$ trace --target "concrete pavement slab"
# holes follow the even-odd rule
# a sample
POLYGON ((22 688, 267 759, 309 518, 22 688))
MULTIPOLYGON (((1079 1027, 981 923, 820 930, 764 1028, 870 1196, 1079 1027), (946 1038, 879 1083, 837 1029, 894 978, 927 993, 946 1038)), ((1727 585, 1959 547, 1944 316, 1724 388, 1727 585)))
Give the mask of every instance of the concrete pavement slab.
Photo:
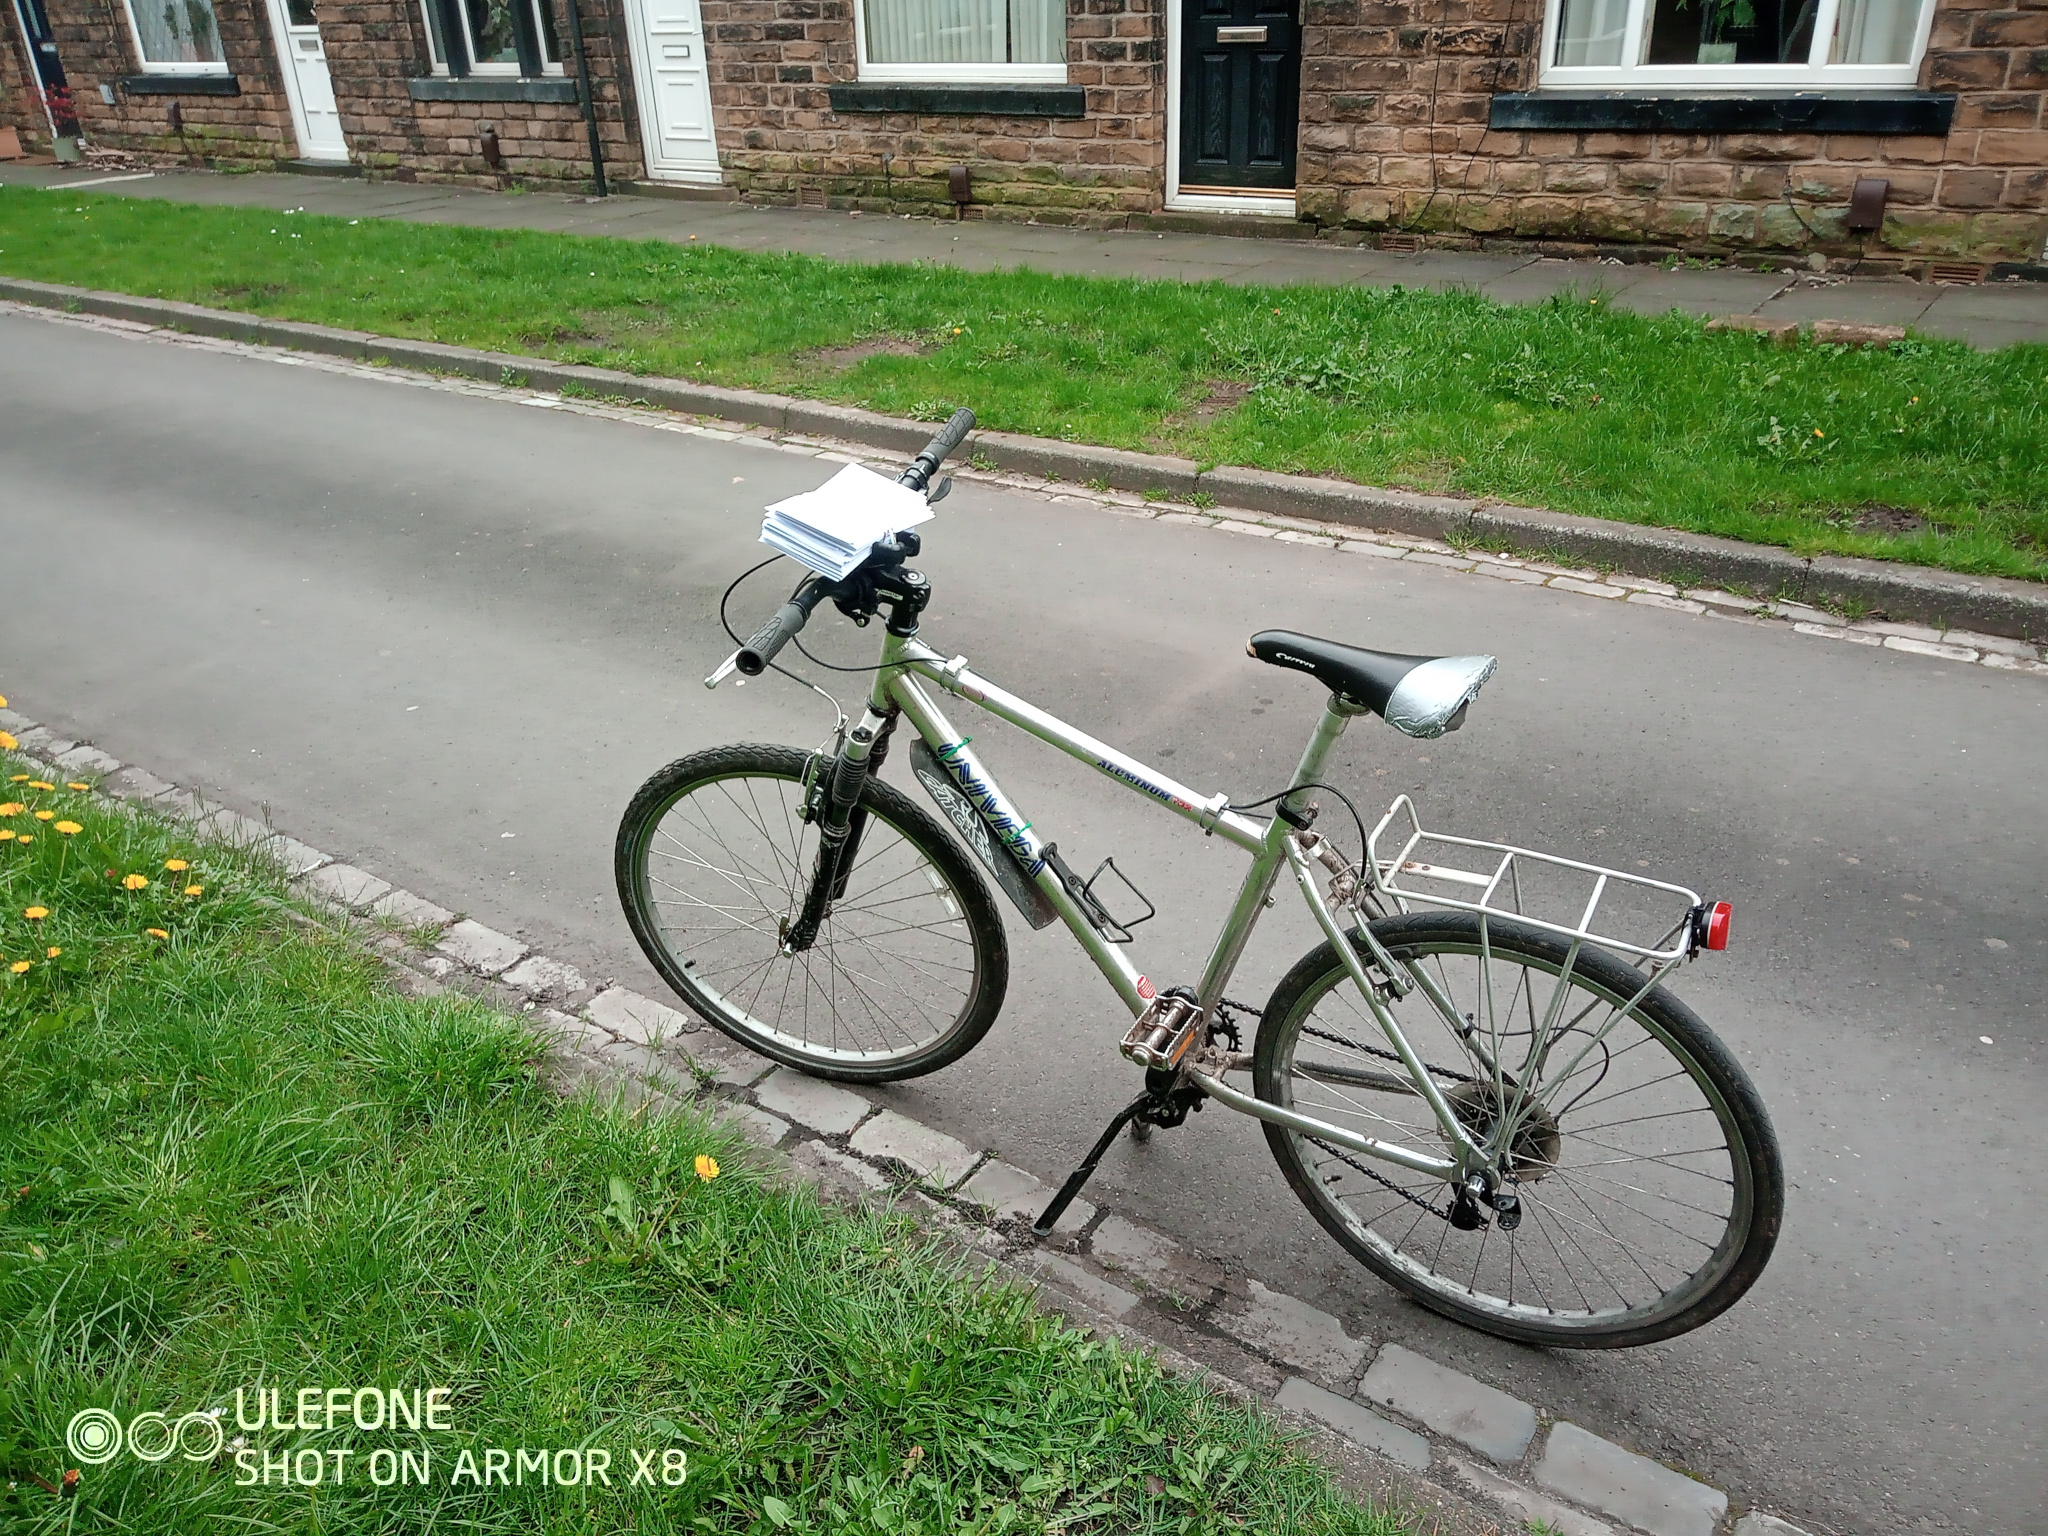
POLYGON ((1593 1435, 1568 1422, 1553 1427, 1534 1475, 1540 1486, 1623 1521, 1653 1536, 1713 1536, 1729 1504, 1724 1493, 1593 1435))
POLYGON ((1936 289, 1906 280, 1867 280, 1855 285, 1853 313, 1842 312, 1850 306, 1838 291, 1849 286, 1847 281, 1825 284, 1794 284, 1753 311, 1773 319, 1788 319, 1806 323, 1821 319, 1851 320, 1858 323, 1914 325, 1939 295, 1936 289))
POLYGON ((978 1156, 958 1139, 927 1127, 893 1111, 883 1111, 857 1130, 850 1144, 852 1150, 875 1159, 893 1159, 943 1189, 949 1189, 965 1177, 978 1156))
POLYGON ((1359 1390, 1362 1397, 1392 1408, 1500 1463, 1519 1462, 1535 1435, 1538 1420, 1533 1406, 1396 1344, 1387 1344, 1373 1361, 1359 1390))
POLYGON ((872 1102, 856 1093, 785 1068, 779 1068, 754 1086, 755 1099, 770 1111, 829 1137, 848 1134, 874 1109, 872 1102))
POLYGON ((1425 1438, 1375 1413, 1350 1398, 1342 1397, 1299 1377, 1289 1377, 1275 1399, 1280 1407, 1308 1415, 1338 1431, 1358 1444, 1413 1471, 1426 1471, 1430 1461, 1430 1446, 1425 1438))

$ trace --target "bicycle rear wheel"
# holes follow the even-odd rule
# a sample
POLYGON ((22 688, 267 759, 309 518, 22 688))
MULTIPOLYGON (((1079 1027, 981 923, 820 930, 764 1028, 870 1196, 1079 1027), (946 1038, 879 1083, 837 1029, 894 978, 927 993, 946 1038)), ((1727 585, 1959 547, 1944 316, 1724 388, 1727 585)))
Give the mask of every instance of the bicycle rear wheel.
MULTIPOLYGON (((1388 1006, 1463 1126, 1484 1147, 1497 1124, 1530 1099, 1537 1105, 1501 1153, 1524 1213, 1516 1230, 1454 1228, 1446 1184, 1269 1123, 1265 1134, 1288 1182, 1323 1226, 1374 1273, 1424 1305, 1491 1334, 1531 1344, 1588 1348, 1629 1347, 1671 1337, 1704 1324, 1740 1299, 1768 1262, 1782 1219, 1783 1179, 1773 1130, 1754 1086, 1712 1032, 1679 1000, 1610 954, 1504 918, 1452 912, 1421 912, 1375 921, 1371 932, 1412 977, 1434 983, 1459 1018, 1448 1020, 1420 986, 1388 1006)), ((1334 945, 1326 942, 1297 963, 1273 992, 1253 1053, 1256 1095, 1365 1135, 1441 1154, 1449 1142, 1366 1006, 1334 945)))
POLYGON ((860 1082, 892 1081, 934 1071, 959 1058, 985 1035, 1001 1006, 1007 983, 1007 947, 999 917, 977 869, 932 818, 890 785, 869 777, 858 801, 866 823, 841 888, 809 949, 784 955, 782 935, 804 904, 817 856, 817 830, 801 816, 811 754, 779 746, 733 745, 691 755, 663 768, 639 790, 622 819, 614 855, 621 903, 640 947, 665 981, 702 1016, 755 1051, 821 1077, 860 1082))

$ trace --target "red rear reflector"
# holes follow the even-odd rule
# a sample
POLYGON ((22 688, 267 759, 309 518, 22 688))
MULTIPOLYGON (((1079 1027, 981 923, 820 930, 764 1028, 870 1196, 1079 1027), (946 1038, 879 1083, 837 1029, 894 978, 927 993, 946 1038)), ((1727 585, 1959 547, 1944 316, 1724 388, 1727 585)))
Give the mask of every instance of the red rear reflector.
POLYGON ((1706 932, 1705 947, 1710 950, 1724 950, 1728 944, 1733 905, 1725 901, 1714 903, 1709 912, 1706 932))

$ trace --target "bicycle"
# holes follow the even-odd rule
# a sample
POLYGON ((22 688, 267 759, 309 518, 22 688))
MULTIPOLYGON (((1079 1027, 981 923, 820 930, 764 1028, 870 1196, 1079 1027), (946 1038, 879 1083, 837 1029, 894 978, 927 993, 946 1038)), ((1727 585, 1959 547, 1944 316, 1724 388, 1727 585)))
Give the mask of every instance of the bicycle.
MULTIPOLYGON (((1178 1126, 1210 1100, 1258 1118, 1288 1184, 1332 1236, 1375 1274, 1425 1306, 1505 1339, 1573 1348, 1640 1346, 1694 1329, 1736 1303, 1766 1266, 1782 1220, 1783 1176, 1768 1113, 1743 1069, 1701 1020, 1661 984, 1671 968, 1726 944, 1731 910, 1684 887, 1548 854, 1425 831, 1405 795, 1369 830, 1349 798, 1320 774, 1350 720, 1370 713, 1423 740, 1458 729, 1496 661, 1377 652, 1278 630, 1252 636, 1250 654, 1323 683, 1329 698, 1287 787, 1256 802, 1199 793, 994 684, 918 636, 931 584, 904 563, 922 550, 908 529, 880 539, 846 578, 812 575, 705 683, 765 672, 827 598, 858 626, 885 619, 863 716, 815 752, 765 744, 718 747, 670 763, 636 793, 619 828, 615 871, 629 924, 652 965, 697 1014, 762 1055, 819 1077, 876 1084, 936 1071, 970 1051, 996 1019, 1007 987, 1008 946, 986 872, 1033 929, 1062 922, 1133 1017, 1120 1051, 1144 1072, 1144 1091, 1117 1115, 1032 1228, 1046 1236, 1120 1133, 1178 1126), (1125 953, 1153 906, 1108 858, 1086 880, 1002 790, 930 690, 990 711, 1252 858, 1198 982, 1157 987, 1125 953), (1262 1010, 1225 997, 1234 970, 1281 874, 1290 874, 1325 938, 1281 979, 1262 1010), (912 771, 954 833, 878 775, 906 718, 912 771), (1349 811, 1361 853, 1350 859, 1316 826, 1324 794, 1349 811)), ((932 476, 974 424, 961 410, 897 479, 933 502, 932 476)))

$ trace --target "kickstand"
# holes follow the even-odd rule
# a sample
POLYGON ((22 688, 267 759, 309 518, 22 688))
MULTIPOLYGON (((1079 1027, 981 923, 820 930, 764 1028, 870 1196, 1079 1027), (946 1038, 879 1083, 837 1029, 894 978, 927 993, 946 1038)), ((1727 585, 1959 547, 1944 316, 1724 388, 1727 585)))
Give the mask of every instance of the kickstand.
POLYGON ((1042 1238, 1050 1235, 1054 1227, 1084 1186, 1126 1125, 1143 1110, 1155 1103, 1154 1097, 1148 1090, 1115 1116, 1083 1162, 1074 1170, 1031 1228, 1033 1235, 1042 1238))

